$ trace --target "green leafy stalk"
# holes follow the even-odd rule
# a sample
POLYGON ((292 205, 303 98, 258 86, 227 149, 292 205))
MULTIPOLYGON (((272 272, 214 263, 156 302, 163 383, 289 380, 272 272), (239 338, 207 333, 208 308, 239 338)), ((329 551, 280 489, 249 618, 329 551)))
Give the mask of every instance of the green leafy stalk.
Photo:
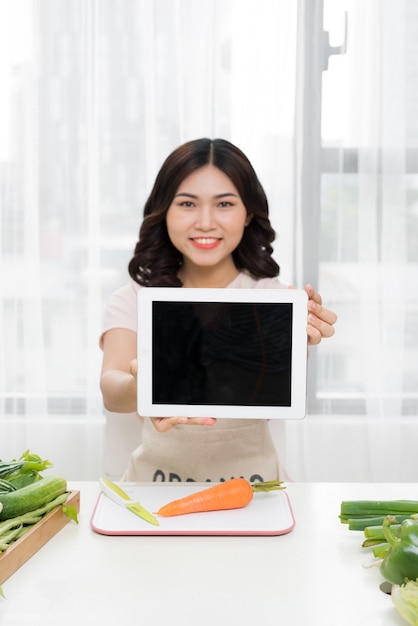
POLYGON ((5 477, 17 471, 23 466, 23 462, 4 462, 0 461, 0 477, 5 477))
POLYGON ((18 460, 13 460, 9 462, 0 461, 0 478, 6 479, 17 489, 32 483, 43 477, 40 473, 52 467, 52 463, 48 460, 44 460, 38 455, 34 454, 27 450, 21 456, 18 460))

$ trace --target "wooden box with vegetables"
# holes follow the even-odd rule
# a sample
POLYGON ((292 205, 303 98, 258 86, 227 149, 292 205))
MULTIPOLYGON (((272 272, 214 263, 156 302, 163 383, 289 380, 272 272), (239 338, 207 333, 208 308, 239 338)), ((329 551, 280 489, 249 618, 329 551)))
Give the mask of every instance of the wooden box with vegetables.
POLYGON ((67 491, 67 480, 59 476, 45 476, 43 472, 51 468, 53 464, 26 450, 19 459, 7 462, 0 461, 0 585, 60 530, 67 523, 72 520, 78 523, 78 514, 80 506, 80 495, 78 491, 67 491))

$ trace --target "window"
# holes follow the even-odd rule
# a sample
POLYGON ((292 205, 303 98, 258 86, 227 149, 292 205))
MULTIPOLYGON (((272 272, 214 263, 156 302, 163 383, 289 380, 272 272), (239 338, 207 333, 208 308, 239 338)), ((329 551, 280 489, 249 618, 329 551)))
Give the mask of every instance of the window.
POLYGON ((49 0, 38 3, 7 0, 0 4, 0 411, 1 415, 100 414, 103 409, 98 385, 101 359, 98 343, 104 306, 111 292, 128 280, 127 266, 135 244, 143 206, 161 162, 179 143, 200 136, 224 136, 247 152, 267 192, 276 235, 275 252, 283 280, 301 287, 310 281, 339 316, 335 337, 310 352, 308 402, 310 414, 416 416, 418 404, 417 350, 418 208, 418 9, 414 0, 302 0, 298 3, 285 0, 189 0, 60 2, 49 0), (346 54, 335 54, 344 39, 345 13, 348 25, 346 54))
POLYGON ((139 0, 116 3, 112 0, 73 2, 46 0, 41 4, 8 0, 0 6, 0 138, 1 282, 0 315, 0 413, 13 415, 100 414, 102 409, 99 381, 101 358, 98 342, 105 303, 113 290, 128 281, 127 265, 137 239, 143 206, 163 159, 181 142, 200 136, 223 136, 240 146, 250 157, 266 188, 280 235, 277 254, 286 273, 290 275, 293 127, 297 3, 273 0, 260 3, 249 0, 157 1, 139 0), (283 176, 277 177, 277 163, 287 166, 283 176))
POLYGON ((344 13, 348 19, 347 50, 344 56, 331 56, 322 81, 319 280, 325 292, 335 298, 335 310, 339 311, 338 336, 318 352, 318 365, 316 395, 320 409, 328 413, 365 414, 400 416, 418 415, 417 367, 418 337, 414 328, 418 310, 418 301, 413 285, 418 284, 418 223, 417 200, 418 166, 418 128, 416 119, 418 63, 417 59, 418 11, 414 2, 371 2, 367 4, 342 0, 324 2, 324 29, 334 36, 334 45, 338 46, 344 39, 344 13))

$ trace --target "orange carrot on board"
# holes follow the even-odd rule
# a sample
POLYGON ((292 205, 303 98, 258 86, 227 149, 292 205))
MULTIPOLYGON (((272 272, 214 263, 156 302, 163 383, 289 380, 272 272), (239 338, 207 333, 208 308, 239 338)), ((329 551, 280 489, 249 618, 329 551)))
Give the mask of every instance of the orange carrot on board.
POLYGON ((275 490, 284 488, 281 481, 275 481, 256 483, 252 484, 243 478, 234 478, 207 488, 191 494, 180 499, 175 500, 161 507, 155 514, 167 517, 192 513, 241 508, 246 506, 251 502, 254 492, 275 490))

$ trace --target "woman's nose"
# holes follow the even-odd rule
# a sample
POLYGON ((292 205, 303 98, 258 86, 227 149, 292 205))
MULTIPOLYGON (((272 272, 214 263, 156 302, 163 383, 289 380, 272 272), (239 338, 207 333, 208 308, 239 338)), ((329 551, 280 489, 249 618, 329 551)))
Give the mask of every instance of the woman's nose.
POLYGON ((201 206, 198 213, 196 226, 203 230, 211 230, 214 226, 214 218, 213 213, 210 206, 201 206))

